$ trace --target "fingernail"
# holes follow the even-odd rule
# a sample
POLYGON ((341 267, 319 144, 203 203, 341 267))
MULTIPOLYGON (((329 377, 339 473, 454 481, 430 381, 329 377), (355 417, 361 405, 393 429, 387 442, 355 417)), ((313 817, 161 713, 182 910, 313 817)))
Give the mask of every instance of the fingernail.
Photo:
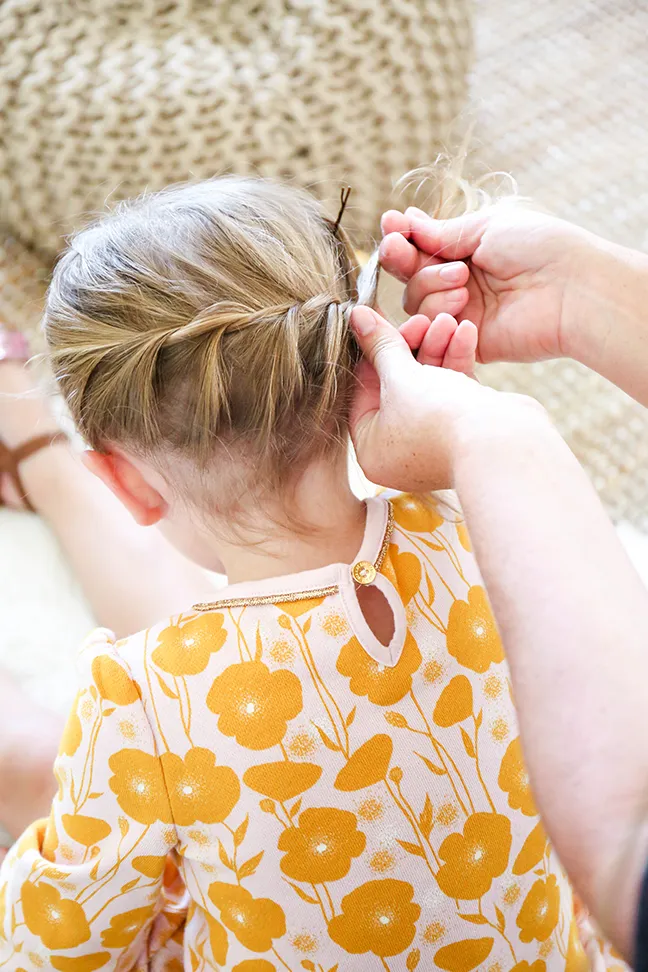
POLYGON ((351 325, 356 334, 361 337, 366 337, 376 328, 376 321, 374 313, 370 308, 364 305, 360 305, 354 308, 351 317, 351 325))
POLYGON ((443 266, 439 269, 439 277, 444 280, 454 283, 458 283, 462 279, 464 272, 464 265, 455 263, 456 264, 450 264, 443 266))
POLYGON ((422 210, 413 206, 409 206, 406 211, 406 215, 408 215, 423 218, 421 219, 427 220, 430 218, 428 214, 422 210))

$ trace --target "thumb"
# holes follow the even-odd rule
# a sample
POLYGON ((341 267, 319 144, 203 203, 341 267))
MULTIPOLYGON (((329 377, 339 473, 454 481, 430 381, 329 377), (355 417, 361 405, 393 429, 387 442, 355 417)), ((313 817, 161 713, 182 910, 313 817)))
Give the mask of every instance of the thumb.
POLYGON ((471 256, 479 245, 487 226, 490 213, 484 210, 449 219, 435 219, 411 206, 405 214, 410 221, 410 240, 423 252, 448 260, 464 259, 471 256))
POLYGON ((373 366, 381 381, 390 377, 394 370, 412 366, 414 359, 406 341, 396 328, 371 308, 365 305, 358 305, 352 311, 350 323, 357 342, 366 360, 373 366))

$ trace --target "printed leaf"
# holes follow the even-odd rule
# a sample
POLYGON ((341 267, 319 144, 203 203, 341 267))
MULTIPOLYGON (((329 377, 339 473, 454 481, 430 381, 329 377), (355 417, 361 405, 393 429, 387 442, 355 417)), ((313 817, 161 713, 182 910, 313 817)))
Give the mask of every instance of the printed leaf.
POLYGON ((545 852, 547 840, 541 823, 538 823, 527 837, 522 847, 515 860, 513 867, 513 874, 518 875, 526 873, 537 866, 542 860, 545 852))
POLYGON ((88 795, 88 799, 96 799, 101 797, 103 793, 99 792, 93 792, 88 795))
POLYGON ((98 696, 97 688, 93 685, 91 685, 89 691, 92 699, 96 701, 98 696))
POLYGON ((435 598, 435 591, 428 573, 426 570, 425 574, 427 585, 428 593, 427 602, 428 606, 432 606, 434 602, 435 598))
POLYGON ((312 621, 313 620, 309 617, 304 624, 303 629, 304 634, 308 633, 310 629, 312 621))
POLYGON ((73 804, 76 804, 76 801, 75 782, 73 777, 71 780, 70 790, 71 800, 73 804))
POLYGON ((289 815, 291 819, 298 813, 301 806, 302 799, 300 797, 289 811, 289 815))
POLYGON ((443 551, 445 548, 441 545, 434 543, 428 539, 419 536, 420 541, 422 542, 431 549, 439 551, 443 551))
POLYGON ((125 893, 135 887, 139 881, 139 877, 138 877, 128 882, 121 887, 121 893, 125 893))
POLYGON ((105 717, 109 716, 113 713, 115 712, 115 707, 113 707, 103 710, 103 716, 105 717))
POLYGON ((465 730, 466 729, 461 728, 461 733, 464 746, 468 756, 474 759, 475 757, 475 750, 472 741, 465 730))
POLYGON ((406 967, 409 972, 414 972, 418 965, 420 960, 420 949, 413 949, 407 957, 406 963, 406 967))
POLYGON ((287 882, 290 886, 300 898, 306 902, 314 905, 318 905, 318 901, 314 898, 310 896, 304 891, 296 885, 291 882, 287 882))
POLYGON ((541 876, 545 876, 545 873, 543 869, 542 868, 538 868, 534 870, 534 874, 541 876))
POLYGON ((315 728, 316 728, 325 746, 330 750, 335 752, 339 751, 339 747, 319 726, 315 724, 315 728))
POLYGON ((308 972, 316 972, 316 967, 311 960, 302 960, 301 965, 304 969, 308 970, 308 972))
POLYGON ((397 840, 397 843, 405 850, 412 855, 421 857, 425 857, 424 853, 419 845, 404 841, 400 840, 397 840))
POLYGON ((328 972, 337 972, 337 971, 339 967, 339 963, 337 963, 329 969, 328 972))
POLYGON ((354 707, 350 712, 346 720, 346 728, 350 727, 353 722, 355 718, 356 712, 356 707, 354 707))
POLYGON ((495 904, 495 909, 497 920, 498 928, 500 932, 503 932, 505 927, 506 922, 505 917, 501 910, 495 904))
POLYGON ((417 752, 416 754, 424 763, 431 772, 437 775, 445 775, 446 773, 445 769, 437 766, 428 759, 428 758, 417 752))
POLYGON ((53 880, 65 880, 71 876, 71 871, 64 871, 54 867, 47 867, 43 872, 43 876, 53 880))
POLYGON ((484 710, 480 709, 475 721, 476 728, 478 729, 481 727, 483 718, 483 711, 484 710))
POLYGON ((239 847, 242 843, 245 837, 247 831, 249 820, 249 815, 247 815, 243 821, 235 831, 233 837, 235 847, 239 847))
POLYGON ((462 914, 458 913, 461 918, 466 921, 475 924, 483 925, 488 923, 487 919, 483 915, 479 914, 462 914))
POLYGON ((257 626, 256 638, 256 642, 255 661, 260 661, 262 657, 262 642, 260 630, 260 621, 257 626))
POLYGON ((125 837, 128 833, 130 826, 127 818, 120 816, 118 820, 119 827, 122 837, 125 837))
POLYGON ((428 794, 426 794, 426 797, 423 810, 420 815, 419 824, 424 837, 428 838, 432 829, 433 823, 433 807, 428 794))
POLYGON ((90 871, 89 875, 92 881, 96 881, 98 876, 98 872, 100 864, 100 861, 97 861, 90 871))
POLYGON ((248 877, 254 874, 264 855, 264 851, 262 851, 244 863, 238 870, 238 875, 239 879, 248 877))
POLYGON ((219 851, 219 857, 224 866, 231 870, 235 870, 233 864, 227 853, 220 840, 218 841, 219 851))
POLYGON ((170 689, 157 671, 155 671, 155 675, 162 690, 167 697, 178 700, 179 696, 170 689))

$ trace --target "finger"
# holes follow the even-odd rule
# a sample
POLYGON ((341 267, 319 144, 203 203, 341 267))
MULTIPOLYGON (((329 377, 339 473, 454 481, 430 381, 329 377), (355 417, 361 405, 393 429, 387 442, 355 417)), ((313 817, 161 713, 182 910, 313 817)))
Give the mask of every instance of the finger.
POLYGON ((464 287, 453 290, 431 294, 424 298, 417 312, 424 314, 432 320, 441 313, 446 313, 450 314, 454 317, 459 317, 467 305, 469 298, 469 291, 464 287))
POLYGON ((465 287, 471 274, 468 267, 464 262, 451 262, 423 267, 410 279, 405 291, 403 301, 403 306, 407 313, 412 314, 417 313, 419 308, 426 297, 432 294, 455 291, 465 287))
POLYGON ((447 220, 436 220, 429 217, 424 218, 408 210, 405 215, 410 219, 411 240, 419 249, 428 254, 448 260, 463 259, 472 255, 480 243, 489 219, 488 211, 473 213, 447 220))
POLYGON ((409 234, 410 228, 409 218, 404 213, 397 210, 388 210, 383 215, 380 222, 382 235, 386 236, 392 233, 399 233, 406 236, 409 234))
POLYGON ((474 376, 476 351, 478 339, 478 329, 471 321, 464 320, 457 327, 449 343, 441 367, 464 373, 469 376, 474 376))
POLYGON ((416 352, 419 349, 422 342, 431 325, 431 320, 424 315, 414 315, 401 325, 399 329, 400 333, 405 339, 412 352, 416 352))
POLYGON ((447 349, 458 326, 455 318, 445 312, 436 317, 425 335, 417 354, 417 361, 422 364, 438 367, 442 365, 447 349))
POLYGON ((415 363, 407 343, 397 328, 392 325, 368 306, 360 305, 353 309, 350 320, 351 326, 359 346, 368 362, 375 368, 381 382, 403 368, 412 367, 415 363))
POLYGON ((419 250, 399 232, 392 232, 384 237, 380 245, 379 252, 380 263, 385 271, 405 283, 422 268, 440 261, 419 250))

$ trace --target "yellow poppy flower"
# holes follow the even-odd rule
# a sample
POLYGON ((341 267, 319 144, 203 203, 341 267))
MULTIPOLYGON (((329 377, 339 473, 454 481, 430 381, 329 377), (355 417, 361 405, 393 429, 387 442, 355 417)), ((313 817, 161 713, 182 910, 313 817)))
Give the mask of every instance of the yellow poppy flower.
POLYGON ((90 847, 106 838, 111 832, 112 828, 106 821, 93 817, 80 814, 62 814, 61 821, 66 832, 72 839, 86 847, 90 847))
POLYGON ((309 808, 300 815, 298 825, 284 830, 279 839, 278 850, 287 852, 280 864, 282 872, 297 881, 311 883, 320 883, 338 880, 348 874, 352 860, 363 852, 366 844, 365 834, 357 829, 357 819, 352 812, 331 808, 309 808))
POLYGON ((473 695, 471 683, 465 675, 456 675, 444 688, 435 706, 433 717, 435 724, 447 728, 466 719, 473 714, 473 695))
POLYGON ((132 704, 140 698, 139 688, 120 664, 108 655, 97 655, 93 660, 91 668, 94 682, 101 698, 114 704, 121 706, 132 704))
POLYGON ((337 671, 344 676, 350 678, 349 688, 354 695, 367 696, 372 703, 383 706, 393 705, 407 695, 412 686, 412 676, 419 668, 422 658, 416 642, 410 632, 407 632, 402 653, 396 665, 392 667, 378 663, 365 651, 355 636, 342 647, 336 663, 337 671))
POLYGON ((393 743, 390 737, 384 734, 378 734, 372 737, 354 752, 345 766, 339 771, 334 784, 335 788, 347 792, 355 791, 368 787, 385 779, 388 771, 393 749, 393 743))
POLYGON ((410 601, 419 590, 422 576, 422 570, 420 561, 416 555, 407 551, 400 553, 397 544, 390 544, 387 554, 381 568, 381 573, 389 580, 399 593, 403 604, 407 606, 410 601))
POLYGON ((430 533, 435 531, 444 521, 437 511, 431 498, 426 496, 402 495, 392 500, 392 505, 395 522, 406 531, 421 533, 430 533))
POLYGON ((212 712, 219 716, 218 729, 224 736, 235 737, 240 746, 253 750, 267 749, 281 742, 287 732, 287 723, 302 711, 302 692, 300 680, 292 673, 284 669, 271 672, 263 662, 254 661, 240 663, 230 666, 215 679, 207 697, 207 705, 212 712))
POLYGON ((504 873, 508 863, 512 839, 510 822, 507 817, 493 813, 475 813, 466 820, 462 834, 454 833, 445 838, 439 849, 439 857, 445 862, 438 871, 437 879, 440 889, 450 898, 468 900, 478 899, 488 892, 494 879, 504 873))
POLYGON ((173 819, 178 826, 187 826, 199 821, 210 824, 223 822, 237 803, 240 795, 240 784, 236 774, 230 767, 217 765, 213 751, 203 748, 195 747, 186 753, 184 759, 174 753, 164 753, 160 758, 163 773, 166 781, 173 819))
POLYGON ((468 601, 458 600, 453 603, 450 609, 447 630, 447 651, 461 664, 479 673, 485 673, 492 663, 498 663, 504 660, 503 648, 484 589, 477 585, 470 588, 468 595, 468 601))
POLYGON ((322 769, 319 765, 312 763, 300 763, 284 760, 263 764, 248 768, 243 775, 244 782, 251 789, 271 799, 281 802, 292 799, 309 789, 318 781, 322 773, 322 769))
POLYGON ((160 759, 155 756, 136 749, 123 749, 109 757, 109 766, 114 775, 109 780, 110 789, 116 794, 118 803, 126 815, 140 823, 149 825, 159 820, 165 823, 173 822, 160 759))
POLYGON ((221 920, 228 929, 233 932, 240 943, 253 952, 265 952, 271 948, 274 939, 282 937, 286 931, 285 914, 280 906, 268 898, 254 898, 251 893, 242 887, 215 881, 209 888, 209 898, 219 908, 221 920))
POLYGON ((528 816, 535 816, 537 812, 530 786, 528 774, 524 763, 520 739, 519 735, 509 745, 502 760, 498 780, 498 784, 502 791, 508 794, 508 805, 514 809, 520 809, 522 813, 528 816))
POLYGON ((411 884, 390 878, 366 882, 344 897, 341 904, 341 914, 335 916, 328 925, 330 938, 350 954, 360 954, 371 952, 377 956, 385 958, 399 954, 411 945, 416 931, 416 922, 420 915, 420 907, 412 901, 414 890, 411 884))
POLYGON ((491 952, 494 942, 494 938, 480 938, 478 939, 469 939, 453 943, 443 947, 436 952, 434 958, 435 965, 447 972, 469 972, 482 964, 491 952))
POLYGON ((23 910, 23 919, 30 932, 40 938, 46 948, 54 950, 77 947, 90 939, 91 935, 90 928, 83 908, 75 901, 63 898, 57 889, 43 882, 36 884, 26 881, 21 888, 21 902, 23 910))
POLYGON ((95 972, 107 964, 111 957, 109 952, 100 952, 84 956, 76 957, 54 956, 50 956, 50 961, 53 968, 59 972, 95 972))
POLYGON ((154 663, 164 671, 175 676, 185 676, 199 674, 205 670, 212 654, 220 650, 226 642, 227 632, 223 625, 225 615, 218 613, 205 613, 193 618, 181 625, 171 625, 161 631, 158 637, 158 644, 151 656, 154 663))
POLYGON ((524 901, 516 922, 520 930, 519 937, 522 942, 528 943, 535 939, 540 942, 547 940, 553 932, 558 922, 560 906, 560 892, 555 875, 550 875, 547 880, 539 879, 533 884, 524 901))
POLYGON ((161 877, 165 869, 167 861, 167 855, 162 856, 146 855, 133 858, 132 862, 133 868, 145 876, 152 879, 161 877))
POLYGON ((125 949, 131 944, 153 914, 152 906, 146 906, 111 917, 109 928, 104 929, 101 935, 101 942, 104 947, 125 949))

